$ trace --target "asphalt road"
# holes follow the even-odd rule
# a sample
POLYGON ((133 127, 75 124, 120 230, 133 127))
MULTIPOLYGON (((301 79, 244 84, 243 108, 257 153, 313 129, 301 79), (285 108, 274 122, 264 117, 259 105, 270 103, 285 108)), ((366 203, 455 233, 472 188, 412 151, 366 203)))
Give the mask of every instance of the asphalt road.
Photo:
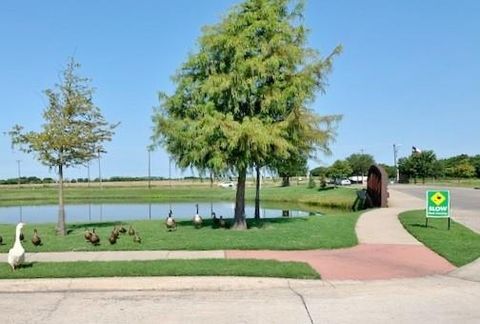
POLYGON ((476 211, 480 211, 480 190, 476 189, 466 188, 440 187, 436 186, 429 186, 407 185, 392 185, 391 188, 398 191, 414 196, 421 199, 425 200, 425 190, 446 189, 450 190, 451 196, 452 209, 456 209, 476 211))
POLYGON ((480 190, 476 189, 432 186, 408 185, 391 185, 389 188, 415 197, 425 201, 425 190, 446 189, 450 190, 453 219, 465 225, 480 234, 480 190))
MULTIPOLYGON (((83 323, 286 323, 463 323, 480 323, 480 283, 443 276, 423 278, 365 282, 344 282, 302 281, 278 279, 230 278, 199 278, 191 280, 204 281, 202 287, 179 284, 176 288, 168 284, 169 278, 154 278, 149 289, 122 288, 122 279, 118 279, 115 290, 101 288, 90 290, 72 288, 69 283, 64 289, 50 289, 19 292, 0 292, 0 323, 83 323)), ((97 285, 100 281, 88 279, 78 279, 85 286, 97 285)), ((17 287, 29 284, 19 281, 17 287)))

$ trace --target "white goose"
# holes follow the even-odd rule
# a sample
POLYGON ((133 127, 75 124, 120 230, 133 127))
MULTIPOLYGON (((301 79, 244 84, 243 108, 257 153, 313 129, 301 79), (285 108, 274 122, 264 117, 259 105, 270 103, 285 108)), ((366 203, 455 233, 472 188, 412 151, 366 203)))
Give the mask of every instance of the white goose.
POLYGON ((21 222, 17 224, 16 228, 16 232, 15 241, 13 246, 9 251, 8 258, 8 262, 14 271, 17 267, 18 267, 24 262, 25 258, 25 251, 21 243, 20 236, 20 235, 22 229, 25 224, 21 222))

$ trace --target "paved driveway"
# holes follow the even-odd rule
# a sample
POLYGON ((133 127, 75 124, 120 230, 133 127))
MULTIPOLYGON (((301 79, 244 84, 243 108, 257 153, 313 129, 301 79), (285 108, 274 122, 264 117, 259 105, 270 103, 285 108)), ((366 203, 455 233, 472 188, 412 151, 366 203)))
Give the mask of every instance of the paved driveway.
POLYGON ((475 231, 480 233, 480 190, 465 188, 442 187, 431 185, 427 186, 413 185, 392 185, 388 188, 425 200, 425 191, 431 189, 446 189, 450 190, 451 194, 453 217, 456 220, 467 226, 475 231))

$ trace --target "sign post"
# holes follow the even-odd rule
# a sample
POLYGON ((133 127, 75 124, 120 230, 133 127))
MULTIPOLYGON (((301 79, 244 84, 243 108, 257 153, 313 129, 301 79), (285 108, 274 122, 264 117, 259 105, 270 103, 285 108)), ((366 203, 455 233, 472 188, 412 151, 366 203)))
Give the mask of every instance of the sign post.
POLYGON ((426 227, 428 227, 428 218, 448 218, 448 230, 450 230, 451 205, 450 194, 450 190, 426 190, 426 227))

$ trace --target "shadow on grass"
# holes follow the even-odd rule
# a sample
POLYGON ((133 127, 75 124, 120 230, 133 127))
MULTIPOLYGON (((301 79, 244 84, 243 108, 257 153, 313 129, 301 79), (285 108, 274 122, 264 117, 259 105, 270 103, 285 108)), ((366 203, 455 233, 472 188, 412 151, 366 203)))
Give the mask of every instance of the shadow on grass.
POLYGON ((125 224, 127 223, 118 221, 119 222, 106 222, 86 223, 79 223, 75 224, 67 225, 67 233, 70 233, 78 229, 94 228, 113 227, 111 226, 122 225, 127 225, 125 224))
POLYGON ((328 186, 328 187, 323 188, 319 188, 318 191, 323 192, 323 191, 327 191, 335 189, 335 187, 328 186))

